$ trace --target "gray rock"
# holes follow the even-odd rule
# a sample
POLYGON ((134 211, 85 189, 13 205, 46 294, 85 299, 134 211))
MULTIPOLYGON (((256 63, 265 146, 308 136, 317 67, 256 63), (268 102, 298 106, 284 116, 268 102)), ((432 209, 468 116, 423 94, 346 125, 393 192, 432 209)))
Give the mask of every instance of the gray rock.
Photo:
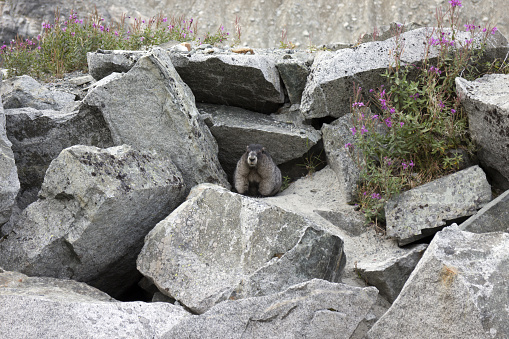
POLYGON ((62 280, 44 277, 31 277, 15 272, 8 272, 0 270, 0 303, 2 307, 0 314, 0 330, 3 338, 60 338, 64 337, 81 338, 159 338, 177 324, 191 315, 180 307, 165 303, 121 302, 117 302, 106 294, 83 283, 70 280, 62 280))
POLYGON ((249 144, 261 144, 268 150, 275 163, 279 164, 302 157, 306 152, 320 140, 320 132, 308 126, 296 127, 290 122, 277 121, 271 116, 265 114, 257 113, 234 107, 205 104, 199 104, 198 108, 201 114, 211 114, 213 123, 208 127, 219 145, 219 160, 227 173, 233 173, 237 163, 249 144))
POLYGON ((41 110, 49 109, 56 110, 61 110, 74 104, 75 96, 74 94, 58 91, 52 91, 40 84, 34 79, 27 75, 16 77, 10 79, 4 80, 0 91, 5 109, 29 107, 41 110))
POLYGON ((350 338, 363 320, 371 316, 371 309, 375 303, 378 293, 374 287, 361 288, 328 282, 323 280, 315 279, 291 287, 277 294, 240 300, 228 300, 217 305, 202 315, 186 318, 165 334, 163 338, 309 338, 350 338))
POLYGON ((153 226, 167 215, 184 200, 185 186, 181 175, 168 158, 154 153, 137 151, 125 145, 104 149, 88 146, 73 146, 62 151, 49 167, 40 192, 40 199, 25 209, 13 229, 0 244, 0 266, 30 275, 69 278, 87 283, 113 295, 118 295, 139 279, 136 273, 135 260, 143 245, 143 239, 153 226))
POLYGON ((376 287, 382 296, 392 303, 396 299, 408 278, 421 258, 428 245, 426 244, 419 244, 407 250, 401 250, 405 254, 379 262, 360 262, 357 264, 358 272, 361 276, 368 284, 376 287))
POLYGON ((497 232, 501 231, 509 233, 509 190, 508 190, 487 204, 474 215, 464 222, 460 224, 460 228, 465 231, 476 233, 497 232))
POLYGON ((20 185, 14 155, 12 149, 12 144, 8 138, 6 132, 6 116, 0 99, 0 229, 1 231, 1 226, 9 220, 16 197, 20 188, 20 185))
POLYGON ((473 166, 402 193, 398 196, 391 199, 387 202, 385 207, 387 236, 397 238, 399 245, 402 246, 434 233, 443 227, 459 218, 470 216, 474 214, 491 200, 491 188, 482 169, 477 166, 473 166))
POLYGON ((392 22, 388 25, 384 25, 375 31, 369 34, 365 34, 360 38, 360 42, 382 41, 386 40, 395 36, 400 32, 401 33, 417 29, 423 26, 414 22, 407 24, 396 22, 392 22))
POLYGON ((199 119, 199 113, 195 106, 193 93, 176 72, 166 51, 155 47, 152 52, 140 58, 134 67, 128 72, 122 75, 115 72, 95 84, 83 101, 90 109, 98 109, 103 115, 111 131, 115 145, 127 144, 139 149, 155 150, 161 154, 168 154, 181 172, 188 188, 203 182, 212 182, 229 187, 225 174, 220 165, 217 157, 218 149, 217 144, 204 122, 199 119))
POLYGON ((478 79, 474 81, 468 81, 462 78, 456 78, 456 87, 463 106, 468 116, 469 122, 469 130, 473 140, 475 141, 479 148, 477 154, 482 166, 495 185, 505 190, 509 189, 509 141, 509 75, 495 74, 490 74, 478 79))
POLYGON ((194 94, 197 102, 209 103, 241 107, 252 111, 264 113, 274 113, 284 102, 284 94, 278 71, 272 58, 262 55, 232 54, 209 55, 201 54, 193 54, 189 56, 178 53, 171 53, 171 59, 177 71, 185 83, 190 87, 194 94))
POLYGON ((360 154, 353 146, 349 147, 344 147, 348 143, 354 146, 355 140, 350 129, 353 125, 353 115, 350 113, 329 124, 324 124, 321 128, 324 147, 325 152, 329 166, 334 170, 341 187, 341 191, 347 203, 353 203, 356 197, 356 191, 360 178, 360 170, 355 160, 360 158, 360 154))
POLYGON ((35 201, 50 162, 56 158, 63 149, 75 145, 88 145, 103 148, 113 146, 111 134, 102 115, 96 110, 82 110, 71 112, 66 112, 50 110, 37 110, 33 108, 6 109, 7 127, 7 134, 13 145, 12 147, 15 158, 22 190, 20 194, 24 197, 18 197, 18 208, 23 209, 29 204, 35 201))
POLYGON ((128 72, 135 64, 139 58, 147 54, 146 52, 142 51, 109 50, 105 51, 101 49, 96 52, 87 52, 87 61, 90 75, 96 80, 99 80, 109 75, 114 72, 121 73, 128 72))
POLYGON ((334 210, 330 211, 326 210, 314 210, 314 212, 321 216, 335 226, 346 232, 349 236, 358 236, 367 231, 365 223, 365 219, 359 214, 352 213, 352 211, 348 211, 334 210))
POLYGON ((310 72, 310 66, 305 60, 297 59, 283 59, 276 62, 276 66, 287 91, 289 99, 291 104, 300 104, 303 92, 306 84, 307 78, 310 72))
POLYGON ((507 306, 509 302, 508 288, 509 276, 509 234, 500 232, 477 234, 461 231, 455 224, 437 233, 420 261, 408 279, 399 296, 391 307, 371 329, 368 333, 367 338, 462 338, 507 338, 509 334, 509 310, 507 306))
MULTIPOLYGON (((328 116, 335 117, 340 117, 350 111, 350 100, 353 95, 353 88, 360 86, 363 90, 364 97, 368 97, 368 91, 386 83, 386 79, 380 76, 394 61, 389 52, 395 48, 396 38, 392 38, 384 41, 364 43, 353 49, 343 49, 333 52, 321 52, 316 56, 302 96, 301 109, 308 119, 328 116)), ((439 49, 433 48, 426 54, 426 43, 431 33, 431 28, 422 28, 401 34, 400 39, 405 42, 405 48, 401 58, 402 65, 419 63, 427 55, 431 60, 439 55, 439 49)), ((486 51, 490 57, 497 56, 503 58, 507 52, 507 40, 499 34, 488 36, 486 51)), ((456 40, 471 39, 470 32, 456 32, 456 40)))
POLYGON ((292 285, 318 277, 333 282, 338 282, 346 260, 343 254, 343 242, 340 238, 322 230, 314 223, 303 217, 268 204, 259 199, 250 198, 233 193, 221 187, 209 184, 203 184, 194 188, 186 201, 149 233, 145 240, 145 245, 138 258, 137 266, 139 271, 154 282, 161 292, 177 300, 197 313, 203 313, 221 301, 273 294, 282 291, 292 285))

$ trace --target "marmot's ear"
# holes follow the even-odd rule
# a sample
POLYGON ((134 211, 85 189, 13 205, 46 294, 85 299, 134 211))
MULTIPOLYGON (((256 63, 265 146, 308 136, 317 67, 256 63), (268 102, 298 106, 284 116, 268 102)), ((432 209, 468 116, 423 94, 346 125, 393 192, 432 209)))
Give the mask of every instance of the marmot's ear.
POLYGON ((265 147, 262 147, 262 152, 265 152, 266 151, 265 147))
POLYGON ((249 146, 250 145, 246 146, 246 151, 249 151, 249 146))

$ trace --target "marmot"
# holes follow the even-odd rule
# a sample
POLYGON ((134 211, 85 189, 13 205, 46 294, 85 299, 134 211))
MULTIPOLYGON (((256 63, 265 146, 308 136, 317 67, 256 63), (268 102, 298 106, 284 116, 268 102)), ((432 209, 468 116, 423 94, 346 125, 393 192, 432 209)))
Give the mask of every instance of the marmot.
POLYGON ((249 144, 246 151, 238 162, 234 174, 234 186, 238 193, 253 196, 272 196, 276 194, 280 191, 282 180, 281 172, 265 148, 257 144, 249 144))

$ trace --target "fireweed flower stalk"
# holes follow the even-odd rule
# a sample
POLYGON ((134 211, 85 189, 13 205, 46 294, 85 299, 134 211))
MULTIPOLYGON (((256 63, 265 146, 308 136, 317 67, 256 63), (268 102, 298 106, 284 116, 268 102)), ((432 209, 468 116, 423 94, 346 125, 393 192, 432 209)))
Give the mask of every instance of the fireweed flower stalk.
POLYGON ((472 79, 479 77, 478 64, 490 35, 497 32, 496 28, 482 27, 468 24, 464 26, 459 24, 459 13, 462 3, 458 0, 451 0, 446 11, 437 10, 437 28, 431 29, 426 40, 425 59, 418 65, 406 65, 401 62, 401 55, 404 51, 404 42, 397 37, 393 53, 394 61, 392 67, 383 75, 387 81, 386 85, 369 91, 369 108, 374 112, 369 114, 357 103, 364 102, 359 91, 354 88, 352 125, 355 130, 353 148, 361 157, 357 163, 361 172, 361 179, 358 189, 359 206, 369 221, 384 225, 384 205, 387 200, 404 190, 420 185, 456 171, 461 158, 450 154, 456 154, 455 149, 473 151, 474 146, 467 132, 467 119, 455 92, 455 77, 461 76, 472 79), (469 38, 464 39, 465 33, 459 34, 460 28, 469 33, 469 38), (444 22, 451 23, 449 28, 444 27, 444 22), (362 128, 367 129, 366 133, 360 133, 362 128), (380 199, 371 198, 379 195, 380 199))

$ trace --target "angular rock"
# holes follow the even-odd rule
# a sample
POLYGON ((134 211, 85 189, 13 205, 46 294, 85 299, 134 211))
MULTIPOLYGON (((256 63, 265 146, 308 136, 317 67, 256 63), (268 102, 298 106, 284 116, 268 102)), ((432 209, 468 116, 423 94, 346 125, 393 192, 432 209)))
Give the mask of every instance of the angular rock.
POLYGON ((327 210, 314 210, 314 212, 321 216, 335 226, 346 232, 349 236, 358 236, 367 231, 365 225, 365 219, 361 215, 352 213, 352 211, 348 211, 334 210, 331 211, 327 210))
POLYGON ((103 115, 111 131, 115 145, 127 144, 139 149, 155 150, 160 154, 168 154, 181 172, 188 188, 203 182, 212 182, 229 187, 225 174, 220 165, 217 157, 218 149, 217 144, 207 127, 201 120, 195 105, 193 93, 176 72, 166 52, 159 48, 155 48, 148 55, 141 57, 133 68, 123 75, 113 73, 95 84, 83 101, 90 109, 98 109, 103 115))
MULTIPOLYGON (((17 169, 11 143, 6 134, 6 116, 0 99, 0 229, 1 231, 1 226, 9 220, 16 197, 20 188, 17 169)), ((0 237, 2 233, 0 232, 0 237)))
POLYGON ((428 245, 426 244, 419 244, 406 251, 401 256, 388 259, 381 262, 360 262, 357 264, 358 272, 361 276, 368 284, 376 287, 382 296, 392 303, 396 299, 408 278, 421 258, 428 245))
POLYGON ((431 235, 445 226, 460 218, 471 216, 491 200, 491 188, 482 169, 478 166, 474 166, 402 193, 398 196, 389 200, 385 207, 387 236, 396 238, 400 246, 408 244, 426 236, 431 235))
POLYGON ((278 71, 272 58, 262 55, 232 54, 211 55, 199 54, 193 54, 189 57, 187 54, 171 53, 171 59, 177 71, 183 80, 192 90, 197 102, 209 103, 239 107, 262 113, 274 113, 284 102, 284 94, 278 71))
POLYGON ((460 224, 460 228, 465 231, 476 233, 499 232, 509 232, 509 190, 508 190, 487 204, 474 215, 464 222, 460 224))
POLYGON ((468 116, 469 122, 469 130, 472 138, 478 146, 477 155, 483 168, 495 184, 504 190, 509 189, 509 81, 509 75, 497 74, 490 74, 478 79, 474 81, 468 81, 462 78, 456 78, 456 88, 462 104, 468 116))
POLYGON ((257 113, 234 107, 205 104, 199 104, 198 108, 201 114, 211 114, 213 123, 208 127, 219 145, 219 160, 227 173, 233 173, 237 163, 249 144, 257 143, 263 145, 269 152, 276 164, 279 164, 302 157, 307 151, 319 141, 321 137, 319 132, 310 127, 297 128, 291 123, 280 122, 265 114, 257 113))
POLYGON ((375 303, 378 293, 376 289, 372 287, 361 288, 328 282, 323 280, 315 279, 291 287, 277 294, 240 300, 229 300, 218 304, 202 315, 186 318, 165 334, 162 338, 283 338, 350 338, 363 320, 371 316, 371 309, 375 303))
POLYGON ((96 52, 87 52, 87 62, 90 75, 96 80, 100 80, 114 72, 119 73, 124 73, 129 71, 135 64, 139 58, 147 54, 147 52, 143 51, 108 50, 99 50, 96 52))
POLYGON ((31 277, 15 272, 8 272, 0 269, 0 303, 2 307, 0 314, 0 331, 5 338, 55 338, 65 336, 80 338, 159 338, 177 324, 191 315, 182 308, 168 303, 118 302, 102 292, 83 283, 70 280, 62 280, 44 277, 31 277))
MULTIPOLYGON (((389 52, 394 49, 396 37, 379 42, 368 42, 351 49, 343 49, 333 52, 322 52, 316 56, 302 96, 301 109, 308 119, 328 116, 335 117, 340 117, 350 111, 351 99, 354 87, 362 87, 364 96, 368 97, 368 91, 386 83, 386 79, 380 76, 394 61, 389 52)), ((415 64, 423 60, 426 53, 426 43, 431 33, 431 28, 421 28, 400 35, 400 41, 405 41, 405 49, 401 57, 402 64, 415 64)), ((508 50, 507 46, 508 42, 502 35, 498 33, 488 37, 486 50, 488 59, 495 56, 504 58, 508 50)), ((467 32, 456 32, 456 40, 470 39, 471 35, 467 32)), ((432 48, 427 56, 431 59, 439 55, 439 49, 432 48)))
POLYGON ((52 91, 40 84, 34 79, 27 75, 24 75, 5 80, 4 80, 0 91, 5 109, 29 107, 41 110, 49 109, 56 110, 61 110, 74 104, 75 96, 74 94, 58 91, 52 91))
POLYGON ((149 233, 145 240, 145 245, 138 258, 137 266, 139 271, 154 282, 161 292, 175 299, 197 313, 203 313, 219 302, 229 299, 240 299, 277 293, 292 285, 318 277, 333 282, 338 282, 346 260, 343 254, 343 242, 340 238, 320 229, 316 224, 303 217, 268 204, 259 199, 250 198, 233 193, 221 187, 209 184, 203 184, 194 188, 186 201, 149 233))
POLYGON ((7 134, 13 145, 12 147, 16 161, 21 185, 21 193, 22 197, 18 197, 18 207, 22 209, 36 200, 47 169, 51 161, 55 159, 63 149, 76 145, 89 145, 104 148, 113 146, 111 134, 102 115, 96 110, 82 110, 71 112, 66 112, 50 110, 37 110, 33 108, 6 109, 7 127, 7 134))
POLYGON ((285 59, 283 59, 276 62, 276 66, 287 91, 289 99, 291 104, 300 104, 302 96, 310 70, 310 66, 313 62, 308 62, 297 58, 285 59))
POLYGON ((507 306, 509 302, 508 288, 509 276, 509 234, 500 232, 477 234, 462 231, 455 225, 448 227, 436 234, 422 258, 408 279, 399 296, 391 307, 371 329, 368 333, 367 338, 452 338, 507 338, 509 334, 509 310, 507 306))
POLYGON ((348 143, 354 146, 355 140, 350 130, 353 125, 353 115, 349 112, 348 114, 336 120, 330 124, 324 124, 321 129, 324 147, 325 152, 329 166, 334 170, 341 187, 341 191, 347 203, 353 203, 356 197, 356 191, 360 178, 360 170, 358 165, 355 160, 361 158, 359 152, 352 147, 344 147, 348 143))
POLYGON ((69 278, 88 283, 114 296, 118 295, 139 279, 136 273, 135 260, 143 245, 143 238, 154 226, 184 200, 186 189, 181 175, 168 158, 154 153, 137 151, 125 145, 104 149, 88 146, 73 146, 62 151, 49 167, 40 192, 40 199, 25 209, 13 229, 0 244, 0 266, 30 275, 69 278))

